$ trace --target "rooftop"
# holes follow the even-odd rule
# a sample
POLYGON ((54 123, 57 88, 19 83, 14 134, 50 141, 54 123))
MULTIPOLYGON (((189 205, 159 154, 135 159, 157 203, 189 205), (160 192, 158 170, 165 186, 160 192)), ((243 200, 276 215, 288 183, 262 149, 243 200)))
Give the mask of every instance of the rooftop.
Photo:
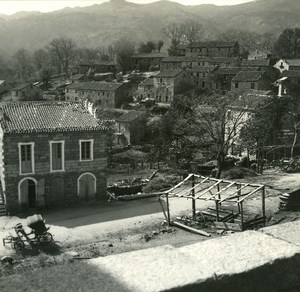
POLYGON ((27 133, 54 132, 77 131, 86 131, 105 130, 105 127, 98 122, 88 111, 83 104, 78 103, 62 102, 24 102, 22 103, 11 103, 1 104, 0 109, 0 125, 5 133, 27 133))
POLYGON ((237 82, 253 82, 257 81, 262 77, 262 73, 258 71, 240 71, 232 80, 232 81, 237 82))
POLYGON ((153 86, 154 82, 153 78, 148 78, 146 79, 139 84, 141 86, 153 86))
POLYGON ((208 42, 195 42, 189 45, 188 47, 191 48, 196 48, 200 47, 205 48, 215 48, 213 47, 222 48, 228 48, 233 47, 238 44, 235 42, 224 42, 214 41, 210 41, 208 42))
POLYGON ((211 60, 211 62, 218 63, 230 63, 239 61, 239 57, 213 57, 209 60, 211 60))
POLYGON ((247 67, 252 66, 256 67, 265 66, 269 66, 270 64, 270 60, 268 59, 256 59, 252 60, 244 59, 242 62, 242 66, 246 66, 247 67))
POLYGON ((22 83, 18 85, 13 88, 12 91, 18 91, 23 89, 29 86, 30 85, 32 85, 32 83, 22 83))
POLYGON ((163 58, 161 62, 193 62, 210 61, 210 59, 209 57, 193 56, 171 56, 163 58))
POLYGON ((143 54, 137 54, 131 56, 134 58, 162 58, 166 57, 166 54, 162 53, 148 53, 143 54))
POLYGON ((74 83, 65 88, 70 89, 87 90, 96 91, 113 91, 117 89, 122 85, 121 83, 107 82, 100 81, 98 82, 90 82, 74 83))
POLYGON ((72 76, 71 75, 70 80, 80 80, 81 79, 86 75, 82 74, 76 74, 72 76))
POLYGON ((4 82, 5 84, 5 80, 0 80, 0 84, 1 86, 4 82))
POLYGON ((162 78, 161 77, 171 78, 176 76, 185 70, 179 69, 169 69, 165 70, 159 71, 161 72, 154 77, 162 78))
POLYGON ((300 71, 286 70, 282 72, 282 77, 287 77, 296 78, 300 78, 300 71))
POLYGON ((291 66, 300 66, 300 59, 286 59, 286 62, 291 66))
POLYGON ((222 75, 235 75, 241 71, 243 69, 240 67, 222 67, 218 69, 216 73, 222 75))

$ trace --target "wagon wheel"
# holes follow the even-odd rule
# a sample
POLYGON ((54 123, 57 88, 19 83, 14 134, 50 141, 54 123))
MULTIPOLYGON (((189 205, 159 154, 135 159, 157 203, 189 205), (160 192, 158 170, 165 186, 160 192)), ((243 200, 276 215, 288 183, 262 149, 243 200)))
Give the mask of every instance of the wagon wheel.
POLYGON ((37 239, 39 243, 48 243, 52 241, 53 237, 51 233, 47 232, 46 233, 38 237, 37 239))
POLYGON ((16 250, 21 250, 25 248, 25 244, 22 240, 18 240, 13 243, 13 248, 16 250))

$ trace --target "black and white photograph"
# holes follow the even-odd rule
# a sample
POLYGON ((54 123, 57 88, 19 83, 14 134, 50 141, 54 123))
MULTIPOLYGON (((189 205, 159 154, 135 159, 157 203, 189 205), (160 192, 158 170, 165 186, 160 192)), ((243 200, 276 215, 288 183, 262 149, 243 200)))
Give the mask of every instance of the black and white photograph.
POLYGON ((262 292, 300 292, 300 0, 0 0, 0 292, 262 292))

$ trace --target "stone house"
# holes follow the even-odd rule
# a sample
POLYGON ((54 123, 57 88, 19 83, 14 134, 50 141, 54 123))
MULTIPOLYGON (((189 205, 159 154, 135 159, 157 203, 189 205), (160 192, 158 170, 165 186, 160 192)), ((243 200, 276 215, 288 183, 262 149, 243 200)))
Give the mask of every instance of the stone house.
POLYGON ((40 100, 42 97, 42 90, 38 87, 31 83, 23 83, 11 89, 11 95, 12 101, 32 100, 40 100))
POLYGON ((154 77, 154 97, 157 103, 171 103, 173 100, 175 94, 180 93, 181 89, 185 82, 189 82, 189 76, 186 70, 180 69, 171 69, 167 70, 163 70, 158 74, 154 77))
POLYGON ((99 81, 94 82, 86 82, 74 83, 70 85, 65 88, 65 101, 83 101, 88 100, 102 107, 107 108, 116 108, 120 107, 122 103, 126 100, 127 95, 121 83, 105 82, 99 81))
POLYGON ((219 68, 216 66, 208 66, 206 67, 200 67, 189 69, 187 71, 190 75, 191 84, 196 87, 204 89, 213 89, 214 75, 213 73, 219 68))
POLYGON ((255 71, 240 71, 232 80, 231 89, 234 90, 236 89, 241 90, 247 90, 251 89, 258 90, 269 90, 271 86, 271 84, 270 80, 268 76, 265 72, 255 71))
POLYGON ((231 90, 231 83, 233 78, 241 71, 241 67, 220 67, 222 68, 218 68, 214 73, 214 83, 215 81, 214 87, 215 89, 219 89, 229 91, 231 90))
POLYGON ((141 111, 139 111, 131 110, 116 118, 117 128, 116 132, 117 140, 117 144, 121 144, 125 146, 130 145, 135 145, 139 143, 144 137, 145 136, 146 122, 145 112, 141 111))
POLYGON ((81 64, 79 64, 78 72, 79 74, 83 74, 94 73, 92 74, 101 73, 117 73, 117 65, 115 61, 111 60, 107 61, 101 61, 94 64, 85 63, 81 64))
POLYGON ((252 60, 265 59, 270 59, 272 55, 270 51, 264 51, 257 49, 256 50, 250 51, 248 56, 248 60, 252 60))
POLYGON ((106 130, 86 107, 79 103, 51 102, 26 102, 22 103, 14 103, 2 104, 0 108, 1 113, 0 124, 0 175, 6 209, 10 213, 21 211, 54 206, 64 206, 80 200, 104 199, 106 195, 106 166, 107 162, 106 147, 106 130))
POLYGON ((209 66, 210 64, 210 59, 209 57, 187 56, 171 56, 165 58, 161 60, 161 70, 178 69, 192 68, 204 66, 209 66))
POLYGON ((204 56, 213 57, 234 57, 239 56, 239 47, 238 43, 234 42, 224 42, 214 41, 211 41, 207 42, 196 42, 191 44, 187 46, 186 53, 187 56, 192 55, 204 56))
POLYGON ((154 79, 152 78, 148 78, 138 84, 137 93, 137 98, 140 100, 142 100, 146 98, 154 98, 154 79))
POLYGON ((241 66, 244 67, 251 68, 255 68, 255 72, 259 67, 259 71, 266 72, 267 72, 270 74, 271 67, 270 63, 271 63, 270 59, 256 59, 250 60, 244 59, 242 62, 241 66))
POLYGON ((273 67, 279 70, 281 74, 285 70, 300 71, 300 59, 279 59, 281 60, 277 61, 273 67))
POLYGON ((132 60, 133 66, 136 70, 145 71, 154 71, 151 69, 154 69, 159 70, 160 68, 161 60, 166 57, 166 55, 162 53, 150 53, 146 54, 138 54, 131 56, 132 60))
POLYGON ((212 57, 209 62, 209 66, 229 67, 237 67, 241 65, 241 58, 237 57, 212 57))

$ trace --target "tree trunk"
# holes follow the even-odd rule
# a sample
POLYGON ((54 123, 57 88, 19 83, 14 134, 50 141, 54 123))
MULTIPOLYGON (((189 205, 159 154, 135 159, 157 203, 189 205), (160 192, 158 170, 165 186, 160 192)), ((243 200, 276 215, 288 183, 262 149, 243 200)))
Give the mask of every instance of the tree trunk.
POLYGON ((217 157, 217 168, 216 177, 218 180, 221 176, 222 168, 223 168, 224 156, 225 155, 221 154, 217 157))
POLYGON ((294 152, 294 148, 296 144, 297 140, 298 132, 296 128, 295 129, 294 134, 294 138, 293 143, 291 149, 291 158, 293 158, 294 152))

